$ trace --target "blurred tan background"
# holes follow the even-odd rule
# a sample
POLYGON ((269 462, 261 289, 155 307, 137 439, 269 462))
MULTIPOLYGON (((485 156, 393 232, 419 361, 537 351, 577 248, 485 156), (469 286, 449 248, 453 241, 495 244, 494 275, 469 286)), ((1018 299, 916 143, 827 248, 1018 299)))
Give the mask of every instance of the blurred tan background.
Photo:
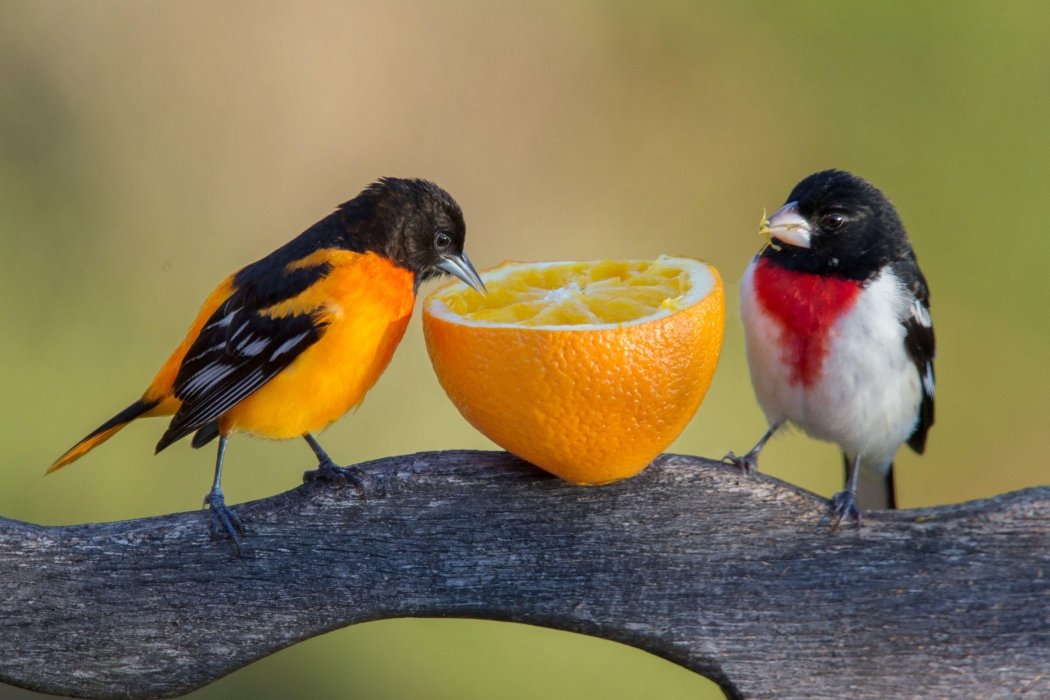
MULTIPOLYGON (((758 2, 524 2, 67 3, 0 1, 0 515, 47 525, 143 517, 198 508, 211 478, 213 451, 193 452, 185 442, 153 457, 163 422, 140 421, 82 461, 44 480, 41 474, 54 458, 141 393, 218 280, 287 241, 381 174, 432 178, 459 199, 468 220, 468 251, 480 269, 503 261, 687 255, 706 258, 721 270, 731 297, 722 361, 706 402, 672 450, 714 457, 749 448, 765 428, 747 378, 735 285, 761 240, 755 232, 761 213, 779 206, 798 179, 821 168, 842 167, 871 179, 897 203, 932 289, 939 348, 937 421, 923 459, 903 449, 897 464, 902 507, 950 503, 1050 482, 1050 324, 1050 221, 1050 11, 1044 3, 758 2)), ((647 654, 612 644, 544 630, 478 622, 401 620, 352 627, 282 652, 193 695, 199 698, 721 698, 710 682, 647 654)), ((458 415, 432 375, 416 319, 391 365, 360 410, 329 430, 322 443, 343 464, 418 450, 493 447, 458 415)), ((229 448, 224 484, 230 503, 258 499, 296 486, 314 459, 304 444, 238 439, 229 448)), ((761 470, 828 496, 842 485, 837 450, 793 434, 775 441, 762 457, 761 470)), ((0 698, 40 697, 0 685, 0 698)))

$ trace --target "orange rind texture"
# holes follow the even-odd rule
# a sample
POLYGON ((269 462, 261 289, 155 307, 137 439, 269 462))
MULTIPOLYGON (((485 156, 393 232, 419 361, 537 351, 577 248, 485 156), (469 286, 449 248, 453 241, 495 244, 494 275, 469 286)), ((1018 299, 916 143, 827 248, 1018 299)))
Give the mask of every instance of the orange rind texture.
MULTIPOLYGON (((459 283, 447 284, 424 301, 423 322, 427 348, 440 384, 464 417, 477 429, 502 448, 572 483, 597 485, 636 475, 677 438, 696 412, 707 391, 718 362, 724 327, 724 290, 717 270, 703 262, 682 258, 662 258, 658 261, 630 261, 625 265, 660 265, 685 269, 692 292, 656 305, 657 312, 627 322, 578 325, 525 325, 472 320, 450 310, 457 295, 476 294, 459 283)), ((515 276, 534 274, 529 267, 566 265, 581 266, 609 265, 609 260, 596 263, 507 263, 481 275, 497 296, 515 276)))

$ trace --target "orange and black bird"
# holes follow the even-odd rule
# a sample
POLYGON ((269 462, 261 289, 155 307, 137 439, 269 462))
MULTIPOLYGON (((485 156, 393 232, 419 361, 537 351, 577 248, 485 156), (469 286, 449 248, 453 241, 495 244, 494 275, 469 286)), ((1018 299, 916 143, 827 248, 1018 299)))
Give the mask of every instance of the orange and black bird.
POLYGON ((420 283, 444 273, 453 274, 482 294, 485 287, 464 251, 465 223, 460 207, 446 191, 426 180, 383 178, 272 254, 232 274, 207 298, 186 337, 156 375, 142 397, 95 430, 56 461, 47 473, 73 462, 139 417, 174 416, 157 446, 157 453, 194 432, 192 444, 196 449, 219 437, 214 481, 205 501, 211 512, 213 536, 224 528, 240 553, 243 525, 224 501, 220 480, 227 441, 236 430, 271 439, 304 438, 318 458, 318 468, 303 476, 362 484, 360 469, 338 467, 312 436, 359 404, 387 366, 406 329, 420 283))

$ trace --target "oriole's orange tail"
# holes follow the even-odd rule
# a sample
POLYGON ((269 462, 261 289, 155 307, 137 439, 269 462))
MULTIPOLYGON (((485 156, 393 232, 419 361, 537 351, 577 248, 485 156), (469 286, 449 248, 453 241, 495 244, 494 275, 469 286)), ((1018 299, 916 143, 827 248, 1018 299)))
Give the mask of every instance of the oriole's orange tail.
POLYGON ((140 399, 116 415, 74 446, 51 465, 45 474, 49 474, 75 461, 94 448, 107 440, 114 435, 130 422, 146 413, 158 405, 160 401, 148 401, 140 399))

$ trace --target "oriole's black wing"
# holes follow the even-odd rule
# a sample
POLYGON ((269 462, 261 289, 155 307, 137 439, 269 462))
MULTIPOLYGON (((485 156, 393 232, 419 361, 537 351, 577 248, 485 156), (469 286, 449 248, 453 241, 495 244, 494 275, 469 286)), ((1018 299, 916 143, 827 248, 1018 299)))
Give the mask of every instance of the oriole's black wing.
POLYGON ((213 314, 188 351, 174 382, 174 395, 183 402, 157 446, 157 453, 174 442, 207 425, 272 379, 322 336, 325 324, 313 312, 273 318, 260 311, 300 294, 326 276, 332 269, 327 263, 288 270, 287 264, 311 252, 301 238, 238 273, 234 279, 235 292, 213 314))
POLYGON ((906 287, 913 298, 907 315, 902 321, 906 331, 904 342, 908 354, 918 369, 923 393, 917 425, 906 443, 918 454, 924 453, 927 433, 934 422, 934 399, 935 393, 934 362, 936 351, 934 329, 930 313, 929 288, 913 256, 893 263, 893 270, 906 287))

